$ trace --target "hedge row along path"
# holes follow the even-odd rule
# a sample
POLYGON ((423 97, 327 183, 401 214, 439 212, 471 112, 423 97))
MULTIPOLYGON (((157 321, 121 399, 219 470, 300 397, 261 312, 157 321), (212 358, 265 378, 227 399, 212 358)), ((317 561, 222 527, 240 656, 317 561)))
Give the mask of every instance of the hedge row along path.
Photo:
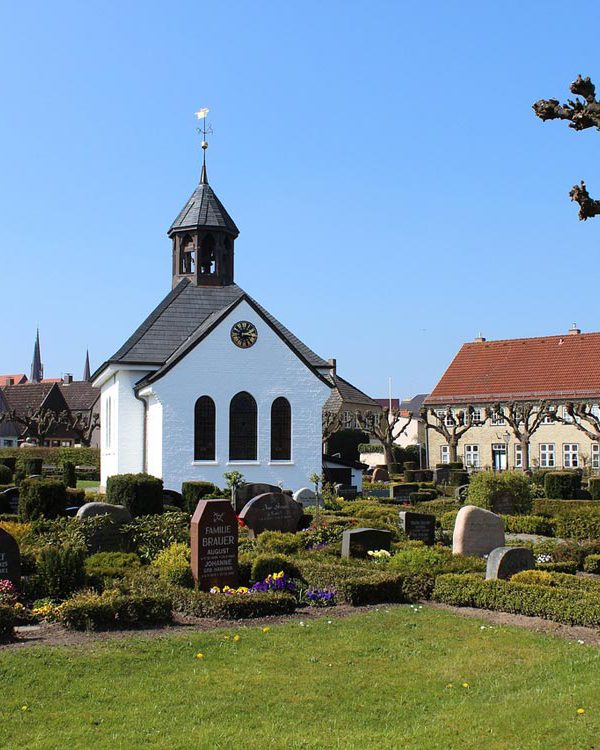
MULTIPOLYGON (((306 622, 322 618, 342 618, 359 613, 400 608, 411 608, 409 604, 378 604, 359 607, 340 605, 325 609, 307 608, 286 616, 258 618, 238 621, 197 618, 175 614, 173 625, 135 629, 79 632, 68 630, 57 624, 43 623, 38 626, 18 627, 15 640, 0 645, 0 652, 31 646, 71 646, 102 641, 119 640, 137 636, 153 638, 179 634, 209 631, 221 628, 225 629, 258 628, 293 621, 306 622)), ((592 628, 565 625, 540 618, 473 608, 452 606, 425 600, 421 606, 447 611, 466 618, 475 619, 498 626, 514 626, 549 635, 593 645, 600 645, 600 632, 592 628)))

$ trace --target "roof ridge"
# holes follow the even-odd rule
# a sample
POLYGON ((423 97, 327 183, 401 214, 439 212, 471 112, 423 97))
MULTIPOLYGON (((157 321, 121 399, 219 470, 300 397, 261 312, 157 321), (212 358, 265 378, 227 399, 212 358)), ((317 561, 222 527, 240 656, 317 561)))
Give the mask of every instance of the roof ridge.
POLYGON ((484 346, 487 344, 495 344, 511 342, 529 341, 555 339, 570 339, 575 340, 583 337, 600 336, 600 331, 594 332, 578 333, 575 335, 567 333, 559 334, 553 334, 537 336, 499 339, 487 339, 483 341, 473 341, 463 342, 462 347, 469 346, 484 346))

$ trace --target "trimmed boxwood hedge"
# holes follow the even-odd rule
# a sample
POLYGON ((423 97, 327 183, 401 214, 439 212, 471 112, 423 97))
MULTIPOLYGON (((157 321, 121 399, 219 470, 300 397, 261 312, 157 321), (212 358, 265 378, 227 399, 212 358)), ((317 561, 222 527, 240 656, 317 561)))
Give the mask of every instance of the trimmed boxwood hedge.
POLYGON ((31 447, 24 449, 11 447, 13 448, 0 448, 0 459, 11 459, 15 461, 15 468, 24 469, 24 464, 27 459, 32 458, 38 458, 42 460, 44 464, 57 466, 61 466, 66 461, 71 461, 77 465, 82 466, 94 466, 99 473, 100 465, 100 451, 98 448, 90 447, 69 448, 31 447))
POLYGON ((136 474, 128 474, 114 475, 108 478, 106 490, 106 501, 112 504, 126 506, 134 517, 146 515, 159 514, 163 512, 163 480, 143 472, 136 474))
POLYGON ((99 594, 84 593, 69 599, 60 606, 58 616, 61 623, 69 628, 77 630, 91 630, 147 624, 159 624, 171 621, 171 602, 169 596, 151 595, 121 594, 112 591, 99 594))
POLYGON ((4 485, 12 483, 13 472, 7 465, 0 464, 0 485, 4 485))
POLYGON ((593 476, 595 477, 590 477, 588 486, 590 494, 591 494, 592 500, 600 500, 600 476, 593 476))
POLYGON ((0 640, 8 640, 14 635, 14 627, 16 620, 15 611, 12 606, 0 604, 0 640))
POLYGON ((532 585, 502 580, 486 580, 479 576, 467 575, 446 574, 437 577, 432 597, 436 601, 455 606, 466 606, 540 617, 562 623, 592 627, 600 627, 600 594, 579 591, 575 593, 572 588, 563 588, 544 585, 532 585))
POLYGON ((21 482, 19 496, 19 515, 22 521, 30 521, 43 518, 50 519, 56 518, 65 512, 66 500, 66 488, 62 482, 50 479, 26 479, 21 482))
POLYGON ((210 496, 214 496, 220 492, 219 488, 211 482, 203 481, 187 481, 182 483, 183 509, 193 513, 199 501, 204 498, 210 496))
POLYGON ((527 514, 531 512, 532 504, 532 497, 530 484, 528 479, 522 472, 514 471, 508 471, 500 473, 489 471, 481 471, 472 476, 468 490, 467 503, 481 507, 488 510, 493 510, 494 498, 501 493, 510 492, 513 497, 514 512, 518 514, 527 514))
POLYGON ((571 500, 549 499, 535 499, 533 502, 532 512, 534 515, 551 516, 549 517, 559 516, 565 513, 577 512, 584 513, 588 511, 596 512, 600 512, 600 503, 592 500, 571 500))
POLYGON ((220 619, 239 620, 260 617, 291 614, 295 611, 297 604, 296 599, 292 594, 275 592, 255 592, 243 594, 214 594, 177 587, 171 591, 172 605, 174 610, 184 614, 202 618, 206 617, 220 619))
POLYGON ((578 492, 581 488, 581 474, 574 471, 553 471, 547 473, 544 477, 544 490, 547 498, 567 499, 576 498, 578 492))
POLYGON ((588 513, 570 513, 561 515, 555 519, 556 531, 556 535, 559 537, 578 540, 589 540, 600 539, 600 512, 588 513))
POLYGON ((575 562, 561 561, 563 562, 552 562, 536 563, 536 569, 538 570, 550 572, 564 573, 575 574, 577 571, 577 563, 575 562))
POLYGON ((6 456, 0 456, 0 464, 8 468, 11 472, 11 474, 15 472, 16 468, 16 463, 17 459, 13 456, 10 457, 6 456))
POLYGON ((600 554, 593 554, 586 557, 584 561, 584 570, 589 573, 600 574, 600 554))

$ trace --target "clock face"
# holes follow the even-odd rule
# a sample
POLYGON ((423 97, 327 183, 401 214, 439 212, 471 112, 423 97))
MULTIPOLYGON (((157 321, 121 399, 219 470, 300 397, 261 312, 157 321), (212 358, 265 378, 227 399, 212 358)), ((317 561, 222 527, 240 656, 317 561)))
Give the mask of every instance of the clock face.
POLYGON ((241 348, 248 348, 254 345, 257 339, 258 335, 256 327, 251 322, 245 321, 239 321, 232 326, 231 333, 231 339, 235 345, 241 348))

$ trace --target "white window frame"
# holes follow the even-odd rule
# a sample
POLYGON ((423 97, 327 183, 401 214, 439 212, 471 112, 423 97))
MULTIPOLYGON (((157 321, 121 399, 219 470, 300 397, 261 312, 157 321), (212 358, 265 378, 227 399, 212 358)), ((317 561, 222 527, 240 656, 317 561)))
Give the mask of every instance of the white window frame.
POLYGON ((479 444, 466 444, 464 447, 464 461, 465 467, 478 468, 480 467, 480 455, 479 444))
POLYGON ((591 468, 596 470, 600 469, 600 443, 596 442, 591 442, 591 468))
MULTIPOLYGON (((542 423, 544 425, 555 424, 556 420, 552 417, 548 415, 543 418, 542 423)), ((552 413, 558 413, 558 408, 555 406, 549 406, 547 411, 551 412, 552 413)))
POLYGON ((523 462, 522 447, 520 443, 516 443, 514 447, 514 468, 523 468, 523 462))
POLYGON ((473 426, 474 425, 480 425, 482 422, 482 412, 481 408, 473 408, 471 417, 473 426))
POLYGON ((112 447, 112 397, 107 395, 106 404, 106 419, 105 448, 108 452, 112 447))
POLYGON ((556 468, 556 458, 555 443, 539 443, 539 464, 540 468, 556 468))
POLYGON ((445 464, 450 464, 450 454, 448 445, 440 445, 440 463, 445 464))
POLYGON ((507 423, 503 414, 494 414, 492 417, 491 421, 491 425, 494 426, 503 426, 507 423))
POLYGON ((563 468, 573 469, 574 468, 578 468, 580 463, 579 458, 579 443, 563 443, 563 468))

